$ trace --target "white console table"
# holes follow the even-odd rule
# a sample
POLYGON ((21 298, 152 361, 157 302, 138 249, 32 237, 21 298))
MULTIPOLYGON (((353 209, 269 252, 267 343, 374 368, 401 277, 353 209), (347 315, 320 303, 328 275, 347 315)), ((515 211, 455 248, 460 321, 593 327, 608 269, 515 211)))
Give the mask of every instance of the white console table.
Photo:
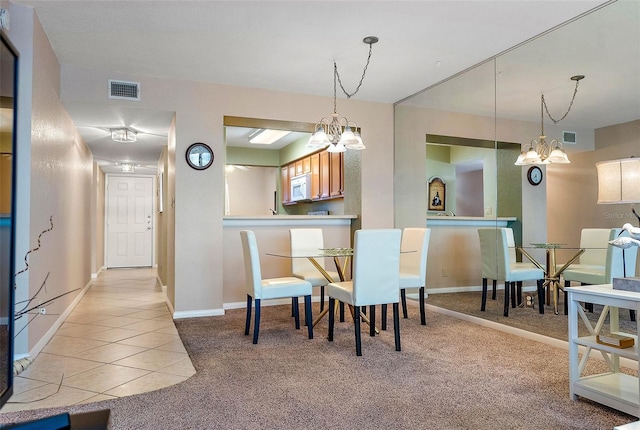
POLYGON ((618 308, 633 309, 640 316, 640 293, 635 293, 613 289, 611 284, 567 288, 569 312, 569 358, 570 392, 571 399, 576 400, 578 395, 640 418, 640 381, 638 377, 620 373, 620 356, 638 362, 639 355, 638 336, 640 329, 640 317, 637 321, 635 333, 619 333, 618 308), (610 332, 634 336, 634 347, 618 348, 597 343, 596 336, 602 330, 607 314, 609 314, 610 332), (610 368, 608 372, 592 375, 582 375, 587 361, 592 351, 599 351, 606 364, 610 368), (593 327, 579 302, 599 304, 604 306, 597 324, 593 327), (578 337, 578 322, 580 318, 590 332, 588 336, 578 337), (581 358, 579 354, 579 347, 584 347, 581 358))

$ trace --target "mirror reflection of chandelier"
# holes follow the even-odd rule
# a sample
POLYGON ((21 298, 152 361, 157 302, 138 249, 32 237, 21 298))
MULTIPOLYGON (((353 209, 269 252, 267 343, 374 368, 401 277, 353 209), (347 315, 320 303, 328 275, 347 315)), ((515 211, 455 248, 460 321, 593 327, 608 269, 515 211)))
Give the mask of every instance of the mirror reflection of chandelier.
POLYGON ((561 118, 557 120, 552 117, 549 111, 543 94, 541 94, 541 132, 538 140, 532 140, 528 151, 522 151, 516 160, 515 165, 552 164, 568 164, 570 161, 560 142, 554 139, 547 143, 544 131, 544 114, 545 110, 551 120, 556 124, 563 120, 567 116, 571 109, 577 93, 579 82, 586 76, 582 75, 571 76, 570 79, 576 82, 574 93, 566 113, 561 118))
POLYGON ((306 146, 310 148, 317 148, 328 147, 327 152, 344 152, 348 149, 353 150, 361 150, 366 148, 363 142, 356 124, 344 117, 340 118, 336 106, 336 93, 337 83, 339 83, 342 90, 348 99, 356 94, 362 85, 371 56, 372 50, 372 45, 378 42, 378 38, 374 36, 368 36, 363 39, 363 42, 369 45, 369 54, 359 84, 353 93, 349 94, 342 85, 335 61, 334 62, 334 110, 330 120, 323 118, 316 124, 314 133, 311 136, 306 146))

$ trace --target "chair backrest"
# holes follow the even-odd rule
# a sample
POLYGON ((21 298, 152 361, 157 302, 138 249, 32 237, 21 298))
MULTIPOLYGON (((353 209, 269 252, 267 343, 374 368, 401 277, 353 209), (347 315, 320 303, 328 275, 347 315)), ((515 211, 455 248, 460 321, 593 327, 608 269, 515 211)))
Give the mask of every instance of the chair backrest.
POLYGON ((399 299, 399 281, 401 230, 397 229, 368 229, 356 231, 354 241, 353 274, 353 286, 354 306, 364 306, 378 304, 397 303, 399 299))
MULTIPOLYGON (((607 243, 608 247, 607 249, 605 269, 605 283, 613 283, 613 278, 632 277, 636 277, 636 266, 638 247, 631 247, 623 250, 622 248, 615 247, 607 243)), ((627 231, 620 228, 610 228, 609 240, 614 240, 620 236, 624 237, 629 235, 627 231)))
MULTIPOLYGON (((319 249, 324 247, 323 242, 323 232, 321 228, 300 228, 298 229, 290 229, 290 243, 292 255, 297 253, 304 254, 308 252, 314 253, 319 249)), ((293 273, 299 273, 307 271, 317 272, 317 270, 307 258, 291 258, 291 268, 293 273)))
POLYGON ((482 266, 482 278, 493 279, 503 282, 506 278, 506 274, 510 269, 510 260, 507 228, 479 228, 478 231, 480 243, 482 266))
POLYGON ((513 263, 517 262, 516 251, 516 245, 514 236, 513 231, 511 228, 506 228, 503 230, 505 230, 507 241, 507 250, 509 257, 509 261, 513 263))
POLYGON ((246 291, 255 299, 261 299, 261 272, 258 248, 254 232, 250 230, 242 230, 240 232, 242 243, 245 272, 245 281, 246 291))
POLYGON ((405 228, 402 232, 401 247, 401 251, 416 251, 400 254, 400 272, 419 276, 421 280, 421 286, 425 286, 426 280, 427 261, 430 233, 430 228, 405 228))
POLYGON ((579 260, 580 264, 595 265, 603 266, 606 264, 608 249, 608 242, 610 240, 611 229, 607 228, 585 228, 581 230, 580 247, 586 250, 581 256, 579 260))

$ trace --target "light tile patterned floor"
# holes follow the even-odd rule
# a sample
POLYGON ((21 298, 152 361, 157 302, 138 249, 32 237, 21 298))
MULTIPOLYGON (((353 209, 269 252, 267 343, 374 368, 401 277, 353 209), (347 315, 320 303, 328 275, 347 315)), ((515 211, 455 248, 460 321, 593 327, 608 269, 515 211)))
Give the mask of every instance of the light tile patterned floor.
POLYGON ((65 406, 131 395, 158 389, 184 381, 193 375, 195 371, 178 335, 163 294, 156 284, 156 274, 154 269, 110 269, 102 273, 43 350, 28 368, 15 378, 14 394, 0 412, 8 412, 48 407, 65 406))

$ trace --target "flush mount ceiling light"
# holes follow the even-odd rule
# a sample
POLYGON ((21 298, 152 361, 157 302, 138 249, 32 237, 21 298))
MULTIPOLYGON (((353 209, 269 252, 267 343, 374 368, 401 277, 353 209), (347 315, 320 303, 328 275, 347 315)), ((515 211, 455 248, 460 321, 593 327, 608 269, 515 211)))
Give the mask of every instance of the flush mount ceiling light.
POLYGON ((585 75, 577 75, 569 78, 576 82, 572 99, 566 112, 561 118, 557 120, 552 117, 549 111, 543 94, 541 94, 541 133, 538 140, 531 140, 530 147, 527 152, 522 151, 516 160, 515 165, 552 164, 567 164, 571 162, 563 149, 561 143, 555 139, 548 143, 544 131, 544 114, 545 110, 551 120, 556 124, 563 120, 569 113, 574 102, 578 89, 579 81, 584 79, 585 75))
POLYGON ((121 164, 122 172, 125 173, 131 173, 135 172, 135 168, 133 163, 123 163, 121 164))
POLYGON ((265 129, 261 129, 256 132, 250 136, 249 142, 253 144, 272 144, 290 133, 290 131, 278 130, 265 129))
POLYGON ((111 137, 113 141, 121 143, 132 143, 137 141, 137 133, 131 129, 125 128, 119 128, 115 129, 111 129, 111 137))
POLYGON ((372 45, 378 42, 378 38, 374 36, 364 37, 363 42, 369 45, 369 54, 359 83, 354 92, 350 94, 344 89, 338 72, 336 64, 334 60, 334 110, 330 120, 323 118, 316 124, 314 132, 307 143, 307 147, 314 148, 319 148, 329 146, 327 150, 330 152, 343 152, 347 149, 356 150, 361 150, 366 148, 360 136, 359 130, 355 123, 350 121, 346 117, 339 118, 336 107, 336 82, 338 82, 345 95, 350 98, 356 94, 363 82, 367 68, 369 64, 372 52, 372 45))

